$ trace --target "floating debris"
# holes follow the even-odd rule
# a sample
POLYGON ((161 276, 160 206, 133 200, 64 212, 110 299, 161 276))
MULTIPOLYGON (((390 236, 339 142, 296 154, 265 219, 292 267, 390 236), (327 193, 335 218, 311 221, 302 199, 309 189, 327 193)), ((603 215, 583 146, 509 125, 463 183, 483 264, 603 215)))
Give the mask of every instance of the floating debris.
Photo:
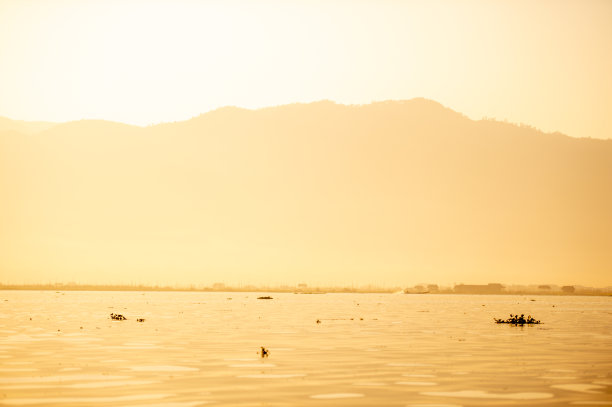
POLYGON ((137 322, 143 322, 146 320, 143 318, 139 318, 138 317, 137 322))
POLYGON ((317 324, 321 324, 321 320, 319 319, 317 319, 316 322, 317 324))
POLYGON ((524 314, 519 315, 521 316, 510 314, 510 318, 506 319, 506 320, 494 318, 495 322, 499 324, 505 323, 506 324, 518 325, 533 324, 540 324, 541 322, 540 321, 535 319, 529 315, 525 318, 524 314))
POLYGON ((262 297, 258 297, 256 298, 261 300, 264 299, 273 299, 273 297, 269 296, 260 296, 262 297))
POLYGON ((121 314, 117 314, 111 313, 110 316, 112 320, 125 320, 128 319, 121 314))
POLYGON ((263 359, 264 358, 269 357, 269 350, 262 346, 260 351, 259 353, 263 359))

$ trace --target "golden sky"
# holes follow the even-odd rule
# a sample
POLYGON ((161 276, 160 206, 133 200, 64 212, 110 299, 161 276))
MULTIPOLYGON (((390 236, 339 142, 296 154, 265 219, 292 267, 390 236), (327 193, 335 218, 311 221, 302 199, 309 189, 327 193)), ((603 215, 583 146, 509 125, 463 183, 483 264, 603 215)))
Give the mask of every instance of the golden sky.
POLYGON ((576 137, 611 138, 612 125, 612 2, 607 0, 569 0, 373 1, 256 1, 144 1, 25 0, 0 2, 0 116, 26 120, 67 121, 90 117, 143 125, 185 119, 227 104, 251 108, 324 99, 357 104, 390 99, 430 98, 476 119, 491 117, 530 124, 546 131, 558 131, 576 137))
POLYGON ((197 284, 224 281, 230 283, 412 284, 417 283, 542 283, 610 285, 612 230, 612 141, 578 139, 612 137, 612 0, 292 1, 170 1, 0 0, 0 118, 61 122, 85 119, 101 119, 140 125, 179 121, 172 124, 143 128, 99 121, 65 123, 38 134, 47 124, 27 125, 0 119, 9 131, 0 131, 0 275, 6 282, 157 283, 197 284), (549 134, 500 122, 506 120, 577 138, 549 134), (259 110, 217 109, 229 105, 259 110))

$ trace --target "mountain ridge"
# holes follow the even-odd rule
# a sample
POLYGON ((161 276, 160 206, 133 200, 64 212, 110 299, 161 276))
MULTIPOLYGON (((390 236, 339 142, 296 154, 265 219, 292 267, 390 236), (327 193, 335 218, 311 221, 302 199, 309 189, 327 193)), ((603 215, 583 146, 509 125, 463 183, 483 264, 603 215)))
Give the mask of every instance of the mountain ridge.
POLYGON ((100 119, 88 119, 72 120, 64 122, 48 122, 16 120, 0 116, 0 132, 13 129, 25 134, 34 134, 51 129, 57 126, 80 126, 85 124, 118 125, 128 126, 134 129, 138 128, 147 129, 159 127, 166 127, 177 124, 189 125, 201 120, 206 120, 212 117, 232 113, 246 114, 258 112, 276 112, 284 109, 293 110, 319 106, 357 109, 378 108, 392 106, 408 108, 418 104, 422 107, 428 107, 430 112, 439 113, 443 112, 475 122, 489 122, 518 127, 534 129, 543 134, 558 135, 580 139, 588 139, 610 141, 612 138, 604 139, 592 138, 588 136, 571 136, 558 131, 546 132, 527 124, 507 122, 493 118, 479 119, 471 119, 463 114, 430 99, 420 97, 406 100, 392 100, 376 101, 366 104, 342 104, 327 99, 311 102, 283 104, 252 109, 228 105, 211 110, 188 119, 168 122, 162 122, 143 126, 125 123, 117 121, 100 119))
POLYGON ((57 126, 27 138, 16 132, 0 132, 0 252, 1 275, 30 275, 32 279, 73 280, 97 284, 134 273, 161 282, 194 283, 214 281, 294 282, 307 273, 312 281, 333 284, 372 282, 372 275, 403 285, 425 281, 448 283, 460 280, 487 283, 495 280, 534 283, 544 280, 595 286, 611 285, 612 211, 612 141, 576 138, 496 121, 475 121, 433 102, 416 101, 349 106, 329 102, 291 105, 257 110, 226 108, 187 121, 147 127, 85 121, 75 125, 57 126))

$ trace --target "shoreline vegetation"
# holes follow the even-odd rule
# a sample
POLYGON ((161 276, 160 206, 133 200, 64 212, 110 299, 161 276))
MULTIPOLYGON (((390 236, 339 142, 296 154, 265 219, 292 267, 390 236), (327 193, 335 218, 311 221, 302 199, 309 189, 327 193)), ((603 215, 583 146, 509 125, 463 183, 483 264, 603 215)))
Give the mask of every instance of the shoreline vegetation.
POLYGON ((590 296, 612 296, 612 287, 597 288, 580 286, 532 285, 509 285, 505 286, 497 283, 492 283, 485 285, 475 285, 457 284, 453 286, 439 286, 434 284, 424 285, 418 285, 406 288, 398 287, 380 287, 372 285, 343 287, 337 286, 310 286, 306 284, 269 286, 263 285, 242 285, 234 286, 217 283, 210 285, 192 285, 188 286, 174 285, 102 284, 57 283, 41 284, 0 284, 0 290, 30 290, 53 291, 138 291, 203 292, 258 292, 281 293, 310 294, 341 293, 381 293, 426 294, 459 294, 512 295, 567 295, 590 296))

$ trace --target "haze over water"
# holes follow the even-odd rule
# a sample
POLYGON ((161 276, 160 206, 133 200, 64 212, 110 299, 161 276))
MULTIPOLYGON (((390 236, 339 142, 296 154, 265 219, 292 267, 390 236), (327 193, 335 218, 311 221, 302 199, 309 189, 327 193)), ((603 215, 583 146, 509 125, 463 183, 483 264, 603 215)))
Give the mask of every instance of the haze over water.
POLYGON ((84 284, 209 285, 218 282, 234 285, 326 285, 503 284, 612 285, 612 120, 612 24, 611 1, 486 1, 303 1, 122 1, 34 0, 21 2, 0 1, 0 282, 13 284, 76 283, 84 284))
POLYGON ((0 1, 0 290, 0 315, 0 405, 196 407, 202 405, 257 406, 523 406, 612 405, 611 297, 572 297, 564 295, 612 293, 612 2, 608 0, 406 0, 261 0, 90 0, 0 1), (160 287, 308 290, 312 287, 375 287, 431 295, 383 294, 272 295, 274 299, 257 299, 258 293, 19 291, 24 288, 160 287), (543 324, 523 327, 493 323, 511 313, 530 314, 543 324), (451 288, 457 293, 520 293, 538 289, 551 296, 488 295, 440 295, 451 288), (126 314, 128 320, 111 321, 110 313, 126 314))
POLYGON ((0 296, 0 405, 192 406, 207 405, 240 406, 453 406, 540 405, 551 406, 612 405, 612 304, 609 297, 363 294, 273 294, 273 300, 256 299, 263 293, 116 292, 67 292, 1 291, 0 296), (508 311, 535 315, 544 324, 524 327, 494 324, 493 317, 507 317, 508 311), (126 321, 111 321, 110 312, 124 314, 126 321), (263 359, 258 353, 262 345, 269 350, 269 357, 263 359))

